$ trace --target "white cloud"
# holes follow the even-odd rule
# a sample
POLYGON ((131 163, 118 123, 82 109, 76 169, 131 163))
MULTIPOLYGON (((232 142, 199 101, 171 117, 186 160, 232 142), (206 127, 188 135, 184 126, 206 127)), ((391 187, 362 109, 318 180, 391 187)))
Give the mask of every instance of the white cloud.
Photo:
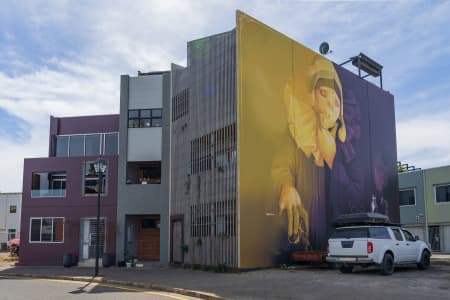
POLYGON ((136 74, 137 70, 145 71, 169 69, 171 63, 186 64, 186 41, 232 29, 235 25, 235 9, 240 9, 315 50, 322 41, 329 41, 334 52, 329 58, 339 62, 362 51, 385 65, 384 73, 385 85, 394 95, 398 94, 405 98, 396 97, 398 120, 398 147, 400 159, 414 160, 417 165, 427 166, 449 162, 449 146, 442 142, 449 127, 443 114, 439 119, 417 116, 414 121, 404 119, 405 111, 420 111, 421 104, 429 99, 435 99, 448 91, 441 83, 430 84, 429 91, 416 92, 410 84, 419 78, 434 76, 424 72, 424 66, 440 59, 450 60, 450 44, 442 39, 446 29, 450 24, 450 3, 446 2, 430 5, 426 2, 408 1, 386 2, 260 1, 98 1, 87 3, 68 1, 35 1, 16 4, 12 2, 5 4, 0 11, 0 24, 5 45, 0 45, 0 107, 16 117, 26 120, 31 124, 31 139, 22 146, 0 137, 0 157, 9 159, 1 162, 0 177, 0 190, 21 190, 23 157, 47 156, 49 115, 61 116, 110 113, 117 113, 119 105, 119 75, 128 73, 136 74), (441 153, 440 157, 430 157, 423 153, 429 147, 435 153, 441 153), (27 46, 22 45, 24 34, 27 38, 27 46), (21 31, 15 33, 15 26, 19 26, 21 31), (441 94, 432 93, 440 87, 441 94), (416 128, 413 134, 409 128, 416 128), (414 138, 425 142, 418 143, 414 138))
POLYGON ((450 139, 446 138, 450 130, 450 120, 448 117, 450 114, 450 110, 438 112, 432 115, 418 115, 407 120, 397 122, 397 137, 398 159, 405 163, 408 163, 417 167, 426 168, 435 167, 445 165, 450 165, 450 139))

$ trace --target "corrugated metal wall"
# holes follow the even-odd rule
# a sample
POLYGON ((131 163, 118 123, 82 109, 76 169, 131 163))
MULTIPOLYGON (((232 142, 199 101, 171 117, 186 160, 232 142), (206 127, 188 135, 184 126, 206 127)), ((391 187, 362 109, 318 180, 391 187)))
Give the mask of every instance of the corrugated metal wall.
MULTIPOLYGON (((183 235, 170 238, 182 239, 185 263, 205 265, 225 264, 232 267, 238 267, 237 232, 237 176, 237 135, 236 58, 236 37, 235 30, 189 42, 188 47, 188 66, 185 68, 172 64, 172 97, 171 118, 172 122, 171 141, 171 219, 183 220, 183 235)), ((179 241, 171 244, 179 245, 179 241)), ((176 252, 180 249, 171 249, 176 252)))

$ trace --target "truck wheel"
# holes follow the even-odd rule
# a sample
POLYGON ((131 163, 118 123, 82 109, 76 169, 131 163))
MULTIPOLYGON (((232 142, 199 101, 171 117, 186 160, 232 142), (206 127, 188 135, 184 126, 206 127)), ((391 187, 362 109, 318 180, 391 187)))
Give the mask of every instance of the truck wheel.
POLYGON ((429 268, 430 264, 430 253, 428 251, 424 250, 422 253, 420 262, 417 265, 419 269, 424 270, 429 268))
POLYGON ((388 253, 386 253, 383 258, 383 260, 381 264, 381 273, 384 275, 390 275, 393 273, 394 269, 394 260, 392 255, 388 253))
POLYGON ((343 273, 352 273, 353 267, 354 266, 349 265, 345 265, 345 264, 340 267, 340 272, 343 273))

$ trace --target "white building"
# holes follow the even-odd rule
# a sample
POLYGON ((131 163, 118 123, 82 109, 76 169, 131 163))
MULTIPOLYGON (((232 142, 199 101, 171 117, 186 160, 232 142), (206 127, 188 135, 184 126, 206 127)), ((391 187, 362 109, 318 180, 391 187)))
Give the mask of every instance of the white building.
POLYGON ((6 246, 6 242, 11 239, 20 237, 20 223, 21 215, 22 197, 22 193, 0 193, 0 248, 5 250, 6 246))

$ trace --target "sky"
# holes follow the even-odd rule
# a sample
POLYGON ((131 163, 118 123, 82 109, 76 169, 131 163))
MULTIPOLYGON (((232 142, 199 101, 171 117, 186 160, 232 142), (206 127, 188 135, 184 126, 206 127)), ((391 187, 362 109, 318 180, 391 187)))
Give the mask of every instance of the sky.
POLYGON ((321 42, 328 41, 333 52, 326 57, 338 63, 362 52, 383 65, 383 88, 395 96, 398 159, 415 167, 428 168, 450 164, 450 25, 450 1, 296 1, 292 0, 240 1, 223 0, 163 1, 101 1, 55 1, 5 1, 0 6, 0 192, 18 192, 22 191, 23 158, 48 156, 49 115, 61 117, 65 116, 119 113, 120 74, 137 75, 137 71, 169 70, 171 63, 186 65, 186 42, 235 28, 235 10, 239 9, 312 49, 317 51, 321 42))

